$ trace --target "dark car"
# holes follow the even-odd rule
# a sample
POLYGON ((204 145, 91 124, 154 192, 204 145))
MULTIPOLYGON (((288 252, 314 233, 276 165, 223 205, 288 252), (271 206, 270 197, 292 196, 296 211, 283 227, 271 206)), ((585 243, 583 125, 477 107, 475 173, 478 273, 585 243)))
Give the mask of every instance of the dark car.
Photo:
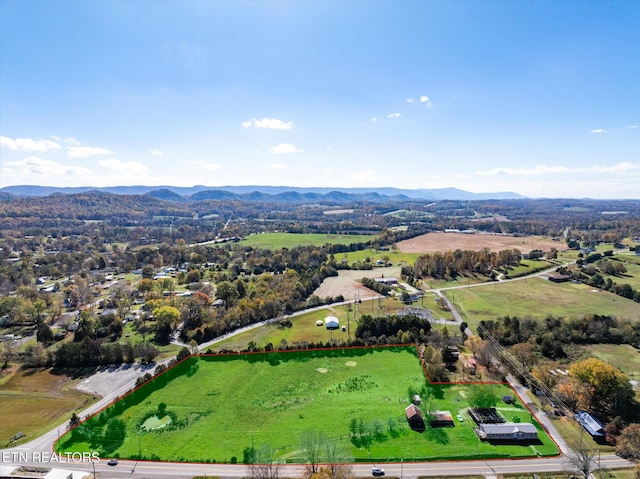
POLYGON ((116 466, 118 463, 118 459, 117 459, 113 458, 115 459, 110 459, 107 464, 110 466, 116 466))

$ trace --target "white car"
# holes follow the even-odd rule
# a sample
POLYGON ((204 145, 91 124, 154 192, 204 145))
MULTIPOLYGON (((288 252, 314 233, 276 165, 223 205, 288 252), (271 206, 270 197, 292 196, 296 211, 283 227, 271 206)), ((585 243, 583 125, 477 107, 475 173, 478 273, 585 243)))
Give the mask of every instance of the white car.
POLYGON ((375 466, 373 466, 372 469, 372 475, 375 477, 380 477, 385 475, 385 472, 383 468, 375 466))
POLYGON ((460 422, 464 422, 464 417, 462 415, 458 414, 457 417, 458 421, 460 422))

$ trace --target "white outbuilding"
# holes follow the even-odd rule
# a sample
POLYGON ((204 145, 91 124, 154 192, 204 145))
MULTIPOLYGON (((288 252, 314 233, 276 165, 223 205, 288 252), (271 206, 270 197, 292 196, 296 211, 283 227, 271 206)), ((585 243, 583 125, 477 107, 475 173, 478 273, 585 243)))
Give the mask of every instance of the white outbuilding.
POLYGON ((324 322, 327 330, 334 330, 339 329, 340 326, 339 321, 335 316, 331 315, 330 315, 325 318, 324 322))

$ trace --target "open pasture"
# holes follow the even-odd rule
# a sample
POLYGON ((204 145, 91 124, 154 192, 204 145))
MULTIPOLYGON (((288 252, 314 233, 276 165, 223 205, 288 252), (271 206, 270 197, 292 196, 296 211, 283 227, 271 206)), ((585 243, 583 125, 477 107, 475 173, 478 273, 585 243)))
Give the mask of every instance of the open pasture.
POLYGON ((550 238, 537 236, 518 237, 483 234, 473 234, 433 232, 413 238, 397 242, 397 248, 404 253, 429 253, 453 251, 457 249, 478 251, 485 247, 494 252, 509 249, 517 249, 524 253, 536 249, 548 251, 554 248, 561 250, 567 245, 560 241, 554 241, 550 238))
POLYGON ((538 318, 542 319, 549 315, 568 318, 588 314, 614 315, 619 318, 637 318, 640 311, 640 305, 634 301, 600 290, 582 284, 564 283, 557 284, 542 278, 531 278, 524 280, 494 284, 472 288, 463 288, 453 291, 447 291, 446 294, 468 323, 472 325, 483 319, 487 320, 508 315, 513 316, 538 318))
POLYGON ((25 437, 20 442, 28 441, 67 421, 73 411, 89 405, 94 400, 91 396, 72 389, 73 381, 64 375, 53 374, 50 369, 42 370, 26 370, 18 369, 0 387, 0 448, 5 447, 8 439, 21 431, 25 437))
MULTIPOLYGON (((292 322, 292 327, 285 327, 277 323, 270 324, 244 332, 238 335, 227 338, 206 349, 216 352, 223 350, 229 350, 240 351, 246 349, 251 340, 259 347, 265 347, 269 342, 277 349, 283 339, 290 346, 297 342, 317 343, 321 342, 326 343, 332 339, 338 341, 346 339, 350 336, 354 338, 354 333, 357 325, 354 319, 354 310, 352 304, 348 306, 342 305, 327 306, 319 310, 310 311, 287 318, 292 322), (322 321, 329 315, 335 316, 339 321, 340 325, 346 327, 347 331, 336 330, 332 331, 328 330, 323 326, 317 326, 316 321, 322 321)), ((362 302, 358 307, 356 318, 360 318, 363 314, 374 315, 396 314, 400 310, 406 307, 400 300, 389 298, 362 302)), ((424 300, 425 307, 429 307, 436 319, 451 320, 451 314, 447 311, 442 311, 437 308, 432 295, 427 295, 424 300)), ((459 325, 447 325, 450 336, 459 335, 459 325)), ((442 331, 443 326, 435 323, 432 328, 442 331)), ((415 307, 421 307, 419 302, 415 307)))
POLYGON ((606 362, 619 369, 634 380, 640 380, 640 352, 631 345, 599 344, 582 346, 588 356, 592 356, 606 362))
POLYGON ((277 250, 283 248, 291 249, 297 246, 307 246, 309 245, 322 246, 326 244, 342 244, 347 245, 353 243, 365 243, 376 238, 376 235, 352 235, 330 234, 301 234, 278 232, 280 233, 266 233, 249 235, 237 244, 245 246, 270 250, 277 250))
MULTIPOLYGON (((477 440, 470 417, 450 428, 428 428, 422 435, 408 428, 404 410, 413 394, 420 393, 428 410, 445 409, 455 414, 466 414, 468 385, 428 385, 414 347, 387 347, 300 351, 274 353, 191 357, 151 381, 62 437, 55 448, 61 451, 101 450, 102 455, 172 461, 243 462, 243 452, 268 446, 276 451, 277 461, 297 463, 306 461, 300 446, 300 436, 308 430, 320 433, 339 448, 343 461, 369 461, 428 460, 503 457, 520 457, 557 454, 558 449, 538 425, 540 442, 529 445, 492 445, 477 440), (146 431, 140 427, 153 415, 162 420, 166 415, 172 419, 162 428, 146 431)), ((530 421, 530 412, 519 402, 499 410, 508 420, 530 421)), ((507 385, 491 385, 498 397, 513 393, 507 385)))

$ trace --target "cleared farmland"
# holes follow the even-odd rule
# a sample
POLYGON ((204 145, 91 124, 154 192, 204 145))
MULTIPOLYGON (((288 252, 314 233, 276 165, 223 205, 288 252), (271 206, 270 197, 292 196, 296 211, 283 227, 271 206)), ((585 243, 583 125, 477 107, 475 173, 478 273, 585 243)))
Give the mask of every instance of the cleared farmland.
POLYGON ((486 234, 474 234, 434 232, 401 241, 396 245, 402 253, 428 253, 452 251, 456 249, 478 251, 483 248, 487 248, 495 252, 507 249, 517 249, 524 253, 536 249, 548 251, 552 248, 561 249, 566 247, 565 243, 546 237, 532 236, 524 237, 506 236, 486 234))
MULTIPOLYGON (((520 457, 557 454, 558 449, 538 425, 540 441, 529 445, 491 445, 477 440, 470 419, 449 428, 428 428, 422 435, 409 429, 403 412, 413 393, 420 393, 428 410, 445 409, 455 414, 466 414, 468 385, 428 385, 414 347, 386 347, 191 357, 151 381, 62 437, 56 448, 61 451, 83 451, 100 450, 103 455, 172 461, 241 462, 248 448, 259 449, 266 446, 276 450, 278 461, 306 462, 298 441, 305 431, 320 432, 342 450, 344 460, 381 461, 484 457, 520 457), (154 414, 162 427, 150 430, 140 428, 154 414)), ((509 420, 526 422, 532 420, 529 411, 521 404, 505 406, 501 413, 509 420)), ((513 393, 507 385, 490 385, 497 397, 513 393)))

